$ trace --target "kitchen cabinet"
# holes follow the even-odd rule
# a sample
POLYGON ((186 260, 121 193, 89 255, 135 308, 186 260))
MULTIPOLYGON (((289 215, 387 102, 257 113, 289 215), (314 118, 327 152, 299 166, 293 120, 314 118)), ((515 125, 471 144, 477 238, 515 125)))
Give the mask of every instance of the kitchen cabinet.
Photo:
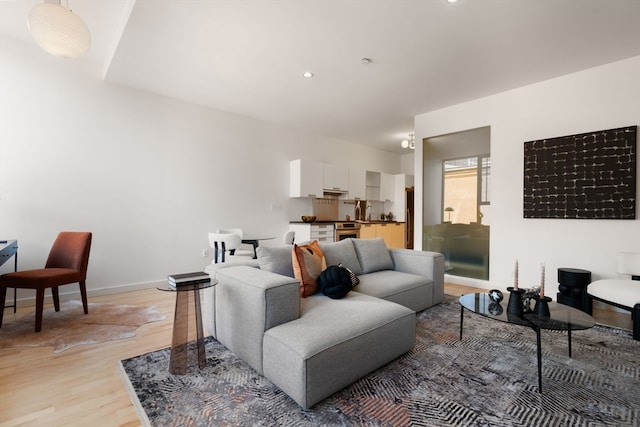
POLYGON ((323 164, 323 189, 330 191, 335 191, 347 193, 349 188, 349 169, 329 164, 323 164))
POLYGON ((289 225, 289 230, 295 232, 295 241, 298 245, 303 242, 309 242, 317 239, 320 242, 324 242, 329 243, 334 241, 335 226, 334 223, 308 224, 303 224, 295 223, 289 225))
POLYGON ((349 185, 348 198, 352 200, 362 200, 366 199, 366 170, 349 169, 349 185))
POLYGON ((394 175, 390 174, 372 171, 366 171, 366 200, 373 201, 384 201, 389 202, 394 200, 395 182, 394 175))
POLYGON ((290 162, 290 197, 322 197, 323 193, 323 167, 322 163, 306 160, 298 159, 290 162))
POLYGON ((375 238, 380 237, 384 239, 385 243, 388 248, 405 248, 405 223, 393 222, 386 223, 380 222, 382 223, 377 223, 361 224, 360 233, 360 238, 375 238))
POLYGON ((385 241, 388 248, 405 248, 404 235, 404 223, 381 223, 377 225, 377 237, 382 237, 385 241))
POLYGON ((380 172, 366 171, 366 199, 370 201, 380 201, 380 172))
POLYGON ((395 193, 395 188, 394 184, 395 182, 394 175, 385 173, 380 173, 380 198, 379 200, 383 201, 390 202, 394 201, 395 196, 394 191, 395 193))
POLYGON ((368 239, 377 237, 376 234, 376 224, 361 224, 360 233, 359 232, 359 237, 363 239, 368 239))

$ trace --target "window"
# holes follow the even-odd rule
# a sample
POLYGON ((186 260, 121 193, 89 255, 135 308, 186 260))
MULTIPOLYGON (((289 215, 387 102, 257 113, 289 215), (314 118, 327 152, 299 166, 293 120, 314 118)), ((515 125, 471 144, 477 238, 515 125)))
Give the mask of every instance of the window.
POLYGON ((490 172, 491 162, 489 156, 476 156, 443 161, 443 221, 447 222, 467 224, 476 223, 489 224, 490 189, 490 172))

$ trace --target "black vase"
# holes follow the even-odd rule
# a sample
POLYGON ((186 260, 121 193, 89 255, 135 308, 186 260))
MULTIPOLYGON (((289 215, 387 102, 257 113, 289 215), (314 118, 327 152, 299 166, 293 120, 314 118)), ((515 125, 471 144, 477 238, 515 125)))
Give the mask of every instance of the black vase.
POLYGON ((512 287, 508 287, 507 289, 510 293, 510 295, 507 308, 507 312, 516 316, 521 317, 523 314, 523 307, 522 296, 526 290, 520 289, 516 289, 512 287))
POLYGON ((534 311, 535 315, 539 318, 545 318, 545 319, 550 317, 550 312, 548 304, 552 299, 550 297, 546 297, 535 296, 536 303, 534 307, 534 311))

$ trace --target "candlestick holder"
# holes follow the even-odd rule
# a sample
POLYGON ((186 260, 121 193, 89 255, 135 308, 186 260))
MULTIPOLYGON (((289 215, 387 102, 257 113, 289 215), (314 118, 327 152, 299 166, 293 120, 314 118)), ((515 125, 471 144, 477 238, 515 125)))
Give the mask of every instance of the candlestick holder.
POLYGON ((550 312, 548 303, 552 300, 550 297, 543 296, 543 297, 539 296, 535 296, 536 303, 534 307, 534 312, 537 317, 542 318, 550 318, 550 312))
POLYGON ((516 289, 512 287, 508 287, 507 289, 510 293, 510 295, 507 307, 507 312, 514 315, 519 316, 519 317, 523 315, 523 307, 522 296, 526 290, 522 289, 516 289))

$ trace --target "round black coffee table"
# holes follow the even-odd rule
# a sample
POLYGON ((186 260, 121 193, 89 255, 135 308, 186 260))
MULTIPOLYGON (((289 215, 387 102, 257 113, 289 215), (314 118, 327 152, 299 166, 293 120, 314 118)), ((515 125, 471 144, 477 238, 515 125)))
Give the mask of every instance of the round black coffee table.
POLYGON ((460 339, 462 340, 464 309, 491 319, 507 323, 529 327, 535 330, 537 341, 538 383, 538 391, 542 393, 541 330, 556 330, 568 332, 568 353, 571 358, 571 332, 577 330, 583 330, 591 328, 595 325, 595 320, 589 315, 577 309, 554 302, 548 302, 550 314, 548 317, 538 317, 534 312, 526 312, 520 316, 514 315, 507 312, 506 300, 508 296, 500 303, 493 302, 486 293, 477 293, 460 296, 459 302, 461 306, 460 323, 460 339))

